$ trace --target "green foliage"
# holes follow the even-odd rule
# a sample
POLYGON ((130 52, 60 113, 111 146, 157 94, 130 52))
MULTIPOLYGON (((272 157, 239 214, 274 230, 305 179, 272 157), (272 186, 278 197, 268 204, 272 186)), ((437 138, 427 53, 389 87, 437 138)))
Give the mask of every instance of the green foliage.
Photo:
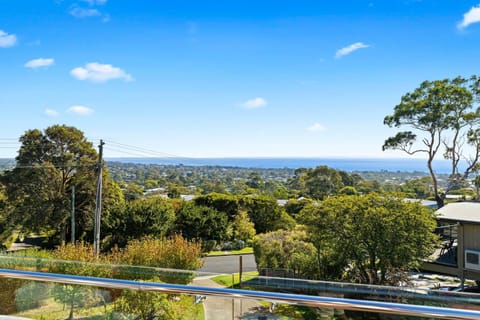
POLYGON ((227 220, 227 216, 213 208, 204 206, 199 206, 189 202, 185 202, 178 213, 176 220, 176 230, 182 234, 186 239, 211 240, 226 240, 228 237, 227 231, 228 225, 227 220))
POLYGON ((335 194, 344 186, 343 184, 342 177, 338 171, 327 167, 328 166, 320 166, 310 171, 306 174, 305 185, 306 189, 306 193, 312 198, 317 199, 323 199, 328 196, 335 194))
MULTIPOLYGON (((121 264, 133 266, 142 266, 164 268, 172 268, 186 270, 195 270, 200 268, 203 263, 201 256, 202 252, 200 243, 187 241, 178 234, 170 238, 163 238, 159 239, 149 238, 145 238, 141 240, 133 240, 123 249, 118 249, 112 253, 111 261, 121 264)), ((189 283, 195 274, 186 272, 173 272, 169 273, 145 268, 126 267, 118 270, 118 277, 130 279, 151 279, 157 276, 164 281, 178 283, 189 283)))
POLYGON ((405 272, 411 268, 418 267, 422 260, 433 252, 437 237, 433 233, 436 223, 433 212, 416 203, 403 202, 397 195, 379 194, 372 193, 367 195, 357 196, 337 196, 326 199, 318 205, 312 205, 305 208, 299 215, 299 220, 307 226, 308 236, 318 250, 321 276, 326 279, 347 279, 362 283, 375 284, 396 284, 404 278, 405 272))
MULTIPOLYGON (((94 253, 93 246, 82 242, 72 244, 63 244, 54 251, 53 256, 56 259, 49 263, 49 271, 55 273, 99 277, 105 277, 107 278, 112 276, 112 271, 110 267, 103 263, 108 262, 108 257, 104 256, 96 258, 94 253)), ((88 305, 94 305, 105 300, 103 297, 95 288, 90 287, 62 284, 54 285, 53 292, 53 296, 55 300, 69 306, 70 310, 69 319, 73 319, 75 309, 81 307, 88 305)))
MULTIPOLYGON (((96 169, 97 154, 91 143, 87 141, 82 132, 76 128, 63 125, 54 125, 42 131, 36 129, 27 131, 20 139, 21 144, 14 169, 5 173, 2 179, 5 186, 9 202, 13 208, 8 214, 8 220, 13 228, 19 226, 24 230, 38 233, 55 231, 58 244, 61 239, 66 239, 69 233, 71 205, 71 190, 75 185, 76 209, 76 234, 91 234, 93 227, 93 218, 92 213, 95 207, 96 169)), ((104 179, 105 183, 104 194, 105 204, 111 202, 109 198, 114 195, 107 188, 112 185, 108 178, 108 174, 105 170, 104 179)))
POLYGON ((318 276, 317 250, 313 244, 308 241, 306 232, 299 229, 292 231, 287 231, 281 230, 257 235, 253 243, 254 254, 258 269, 267 268, 286 269, 294 273, 296 277, 307 278, 313 279, 318 276))
POLYGON ((476 192, 470 188, 459 188, 461 189, 451 190, 449 193, 449 194, 454 195, 461 195, 465 198, 463 199, 472 199, 476 197, 476 192))
POLYGON ((289 201, 285 204, 284 208, 289 215, 293 217, 295 217, 304 207, 312 202, 312 200, 305 198, 298 200, 294 199, 288 200, 289 201))
POLYGON ((254 196, 245 196, 240 199, 240 204, 247 212, 250 219, 254 224, 257 235, 258 234, 280 229, 292 229, 296 224, 292 217, 289 216, 282 207, 278 206, 276 199, 268 197, 260 196, 252 197, 254 196))
POLYGON ((254 237, 256 233, 254 225, 250 220, 246 211, 240 211, 235 217, 232 223, 232 226, 234 239, 241 240, 246 242, 254 237))
POLYGON ((381 189, 383 189, 379 182, 375 180, 362 180, 358 182, 356 186, 355 186, 357 191, 362 194, 367 194, 373 192, 380 192, 384 191, 381 189))
POLYGON ((174 228, 175 218, 175 210, 171 200, 166 199, 159 197, 149 197, 126 202, 126 204, 112 208, 110 212, 104 215, 103 221, 102 232, 105 238, 103 241, 107 249, 116 245, 123 248, 131 239, 139 239, 146 236, 163 237, 168 236, 174 228))
POLYGON ((347 195, 357 195, 358 193, 358 192, 355 187, 350 186, 346 186, 341 189, 340 189, 338 193, 340 194, 347 195))
POLYGON ((221 212, 227 215, 229 221, 232 221, 237 214, 240 208, 239 201, 237 196, 224 194, 215 193, 211 193, 207 195, 202 195, 197 197, 193 200, 196 205, 201 206, 205 206, 213 208, 220 212, 221 212))
POLYGON ((399 191, 405 193, 414 197, 418 199, 425 199, 429 197, 434 196, 430 189, 431 184, 432 186, 432 181, 430 177, 422 177, 424 178, 410 180, 403 184, 399 187, 399 191))
POLYGON ((173 183, 170 183, 168 187, 168 191, 167 196, 172 199, 180 198, 181 194, 181 190, 179 186, 173 183))
MULTIPOLYGON (((52 285, 47 283, 33 282, 29 282, 18 288, 15 292, 15 299, 16 307, 17 311, 23 311, 31 309, 37 308, 45 304, 47 299, 50 297, 52 285)), ((11 300, 14 297, 10 297, 11 300)))
POLYGON ((326 166, 319 166, 313 169, 309 169, 301 168, 296 170, 294 178, 290 180, 289 184, 292 188, 297 190, 299 194, 308 197, 321 200, 329 196, 337 194, 343 187, 349 186, 353 187, 359 184, 362 180, 358 174, 351 175, 346 172, 333 169, 326 166))
POLYGON ((129 182, 123 190, 123 193, 125 198, 130 200, 133 199, 137 199, 141 197, 143 195, 144 189, 143 187, 134 182, 129 182))
POLYGON ((121 296, 115 303, 114 310, 125 314, 134 316, 136 319, 149 320, 153 319, 166 320, 173 320, 184 319, 185 315, 189 315, 197 318, 195 306, 193 302, 194 297, 184 296, 178 296, 170 295, 154 292, 146 292, 140 291, 124 290, 121 296))

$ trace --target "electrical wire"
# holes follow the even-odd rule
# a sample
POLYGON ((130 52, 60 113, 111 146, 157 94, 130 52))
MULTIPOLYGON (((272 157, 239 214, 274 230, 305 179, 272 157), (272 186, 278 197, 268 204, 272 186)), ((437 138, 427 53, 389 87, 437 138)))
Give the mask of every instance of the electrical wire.
MULTIPOLYGON (((150 158, 160 158, 173 160, 177 159, 187 161, 194 165, 194 164, 201 165, 209 165, 209 163, 203 159, 193 158, 194 157, 181 156, 159 151, 143 147, 126 144, 107 139, 100 139, 106 144, 102 147, 106 150, 114 152, 119 155, 126 155, 127 157, 150 158)), ((20 149, 21 145, 18 141, 18 139, 8 138, 0 138, 0 149, 20 149)), ((73 165, 59 166, 35 164, 36 165, 31 165, 15 166, 18 168, 30 168, 53 167, 57 168, 74 167, 85 167, 85 165, 73 165)), ((89 140, 93 144, 92 140, 101 140, 97 138, 90 138, 89 140)), ((28 146, 31 148, 40 148, 43 146, 28 146)))

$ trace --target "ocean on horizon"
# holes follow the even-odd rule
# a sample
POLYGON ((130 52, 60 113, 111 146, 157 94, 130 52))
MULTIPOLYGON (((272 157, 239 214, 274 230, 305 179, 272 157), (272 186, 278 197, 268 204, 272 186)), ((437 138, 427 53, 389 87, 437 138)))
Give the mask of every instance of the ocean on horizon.
MULTIPOLYGON (((247 168, 275 169, 284 168, 292 169, 303 168, 312 168, 323 165, 336 169, 350 172, 357 171, 361 171, 422 172, 428 173, 426 165, 426 159, 410 158, 252 158, 172 158, 108 158, 107 161, 115 161, 129 163, 167 165, 204 166, 238 167, 247 168)), ((445 160, 438 160, 434 162, 434 168, 437 173, 449 173, 450 169, 450 163, 445 160)))

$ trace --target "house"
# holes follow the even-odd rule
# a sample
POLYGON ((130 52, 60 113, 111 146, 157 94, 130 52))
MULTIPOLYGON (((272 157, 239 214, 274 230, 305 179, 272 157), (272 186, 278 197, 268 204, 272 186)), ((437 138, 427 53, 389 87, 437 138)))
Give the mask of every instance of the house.
POLYGON ((436 213, 439 224, 437 231, 443 241, 443 245, 423 264, 422 269, 428 271, 456 276, 460 278, 462 282, 466 279, 480 280, 480 203, 472 202, 458 202, 454 203, 450 203, 437 210, 436 213))

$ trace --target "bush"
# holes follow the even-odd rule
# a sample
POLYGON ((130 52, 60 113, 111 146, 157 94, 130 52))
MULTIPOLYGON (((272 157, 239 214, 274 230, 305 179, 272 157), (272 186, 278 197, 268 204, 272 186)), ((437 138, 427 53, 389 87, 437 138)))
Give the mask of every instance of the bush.
POLYGON ((24 285, 15 291, 15 299, 17 311, 23 311, 40 307, 40 306, 44 305, 45 301, 50 297, 51 289, 52 285, 47 283, 29 282, 24 285))
POLYGON ((112 253, 112 259, 121 264, 132 265, 128 269, 120 270, 120 277, 131 279, 150 279, 156 276, 160 278, 162 281, 180 283, 189 283, 193 278, 194 274, 189 272, 176 271, 167 273, 160 270, 149 269, 143 267, 172 268, 186 270, 195 270, 200 268, 204 262, 201 259, 202 250, 200 242, 191 242, 178 235, 168 238, 157 239, 151 238, 146 238, 129 242, 125 249, 118 249, 112 253))

